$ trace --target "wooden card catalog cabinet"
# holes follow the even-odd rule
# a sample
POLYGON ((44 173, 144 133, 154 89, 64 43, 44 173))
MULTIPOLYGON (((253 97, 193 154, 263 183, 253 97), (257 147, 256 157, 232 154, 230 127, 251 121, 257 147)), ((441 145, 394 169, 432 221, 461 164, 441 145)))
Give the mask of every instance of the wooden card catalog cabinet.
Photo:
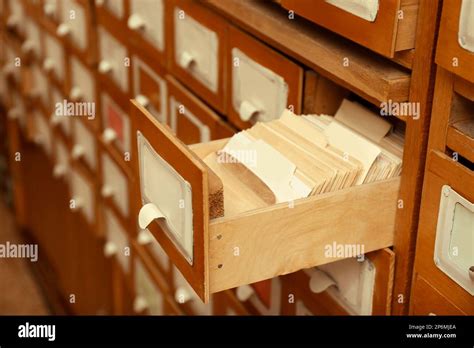
POLYGON ((280 5, 322 26, 387 57, 394 57, 396 52, 414 48, 419 0, 356 0, 352 1, 340 0, 282 0, 280 5))
POLYGON ((224 62, 224 55, 227 36, 227 24, 223 18, 215 14, 197 2, 178 0, 173 0, 170 12, 172 17, 172 22, 169 39, 171 53, 169 64, 170 70, 180 81, 185 81, 187 86, 221 112, 225 113, 224 62))
POLYGON ((165 7, 169 1, 163 0, 129 0, 129 8, 130 14, 127 21, 127 26, 132 32, 130 37, 132 44, 139 48, 142 54, 148 55, 152 60, 159 60, 164 66, 165 58, 165 7))
POLYGON ((164 75, 163 68, 159 71, 153 70, 135 55, 133 58, 133 78, 134 94, 136 101, 146 108, 161 122, 166 123, 167 121, 167 84, 164 75))
POLYGON ((187 146, 178 139, 167 126, 162 125, 145 109, 132 100, 132 164, 136 182, 136 203, 138 210, 135 215, 141 228, 149 230, 167 253, 171 260, 201 299, 207 302, 210 294, 243 285, 249 284, 344 258, 340 255, 330 260, 325 254, 325 248, 333 243, 353 245, 363 244, 365 252, 381 249, 392 245, 399 186, 399 178, 342 189, 336 192, 297 199, 293 204, 283 201, 279 203, 267 197, 268 190, 248 175, 242 179, 246 172, 237 174, 235 166, 228 166, 219 159, 217 153, 228 143, 229 139, 187 146))
POLYGON ((438 40, 438 46, 436 56, 436 63, 440 65, 444 68, 473 83, 474 83, 474 5, 472 1, 468 0, 455 0, 444 3, 443 8, 438 40))
POLYGON ((228 113, 230 121, 242 130, 257 122, 264 122, 278 118, 287 107, 292 108, 295 113, 300 113, 302 97, 303 69, 297 65, 270 48, 236 28, 232 27, 229 33, 229 52, 227 57, 228 63, 228 83, 227 88, 230 94, 228 101, 228 113))

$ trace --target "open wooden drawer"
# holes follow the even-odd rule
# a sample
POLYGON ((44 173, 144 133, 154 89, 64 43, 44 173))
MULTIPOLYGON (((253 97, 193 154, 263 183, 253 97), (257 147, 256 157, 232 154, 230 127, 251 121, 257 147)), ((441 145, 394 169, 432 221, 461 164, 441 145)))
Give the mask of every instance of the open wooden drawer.
POLYGON ((414 48, 419 0, 348 1, 344 0, 280 0, 283 7, 351 40, 387 57, 394 57, 395 52, 414 48))
POLYGON ((145 109, 132 100, 132 166, 137 179, 134 199, 138 201, 136 214, 141 228, 148 228, 201 299, 208 303, 210 294, 220 291, 331 262, 343 258, 336 255, 332 258, 325 257, 325 249, 335 243, 343 245, 364 245, 365 253, 393 245, 394 225, 399 185, 399 179, 389 180, 297 200, 293 202, 271 205, 263 204, 260 208, 248 209, 264 199, 246 187, 246 182, 221 171, 219 178, 203 160, 208 155, 221 149, 226 143, 227 139, 187 146, 177 139, 169 128, 161 124, 145 109))

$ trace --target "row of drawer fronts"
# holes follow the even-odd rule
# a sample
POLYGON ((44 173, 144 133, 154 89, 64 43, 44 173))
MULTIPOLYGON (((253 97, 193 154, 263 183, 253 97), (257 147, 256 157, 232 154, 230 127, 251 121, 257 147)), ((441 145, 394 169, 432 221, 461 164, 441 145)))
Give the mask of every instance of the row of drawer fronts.
POLYGON ((377 0, 348 2, 343 0, 282 0, 281 4, 286 8, 324 27, 348 38, 376 52, 388 57, 394 57, 395 52, 415 48, 416 29, 419 1, 396 0, 382 1, 377 0))
POLYGON ((420 275, 429 280, 432 285, 445 296, 451 298, 456 305, 468 312, 473 313, 472 297, 474 293, 473 281, 472 238, 472 229, 474 218, 474 195, 473 186, 465 184, 474 182, 473 172, 451 158, 439 152, 431 151, 428 157, 424 194, 420 218, 416 260, 415 261, 415 273, 420 275))
POLYGON ((324 245, 331 244, 335 239, 339 243, 364 244, 366 252, 392 245, 394 217, 399 184, 399 179, 370 185, 364 185, 340 192, 333 196, 319 197, 303 200, 290 210, 285 206, 271 207, 239 216, 228 216, 210 221, 209 210, 222 193, 222 183, 199 158, 199 154, 204 155, 217 150, 223 145, 222 141, 194 145, 191 150, 181 142, 167 129, 157 122, 145 109, 134 103, 132 110, 132 144, 138 144, 138 148, 132 148, 132 167, 139 186, 134 192, 141 192, 141 197, 134 197, 141 208, 138 216, 140 227, 149 229, 203 300, 207 300, 210 293, 216 292, 328 262, 315 251, 320 250, 322 256, 324 245), (377 215, 364 209, 354 213, 357 221, 371 221, 371 229, 364 224, 356 226, 352 224, 350 230, 358 229, 358 241, 344 233, 345 227, 335 220, 330 231, 319 230, 317 241, 308 237, 314 226, 328 225, 314 217, 294 229, 282 227, 297 214, 307 210, 315 212, 321 209, 333 209, 332 218, 336 219, 339 209, 344 210, 351 201, 358 199, 362 194, 368 205, 378 204, 377 215), (275 230, 288 232, 284 245, 276 244, 273 239, 275 230), (251 235, 255 229, 259 228, 259 241, 254 240, 251 235), (237 257, 232 254, 236 246, 245 251, 237 257), (254 264, 254 255, 259 255, 260 265, 265 264, 265 268, 254 264), (379 230, 378 238, 373 238, 369 230, 379 230), (302 254, 300 245, 308 245, 308 252, 302 254), (275 260, 275 253, 281 256, 281 260, 275 260), (167 194, 156 194, 166 189, 167 194))
POLYGON ((394 262, 394 253, 389 249, 383 249, 366 254, 363 259, 354 258, 338 261, 309 270, 292 274, 285 277, 282 299, 282 314, 303 315, 386 315, 390 313, 393 280, 394 262))
POLYGON ((455 0, 444 4, 443 8, 438 40, 438 44, 436 56, 436 62, 444 68, 452 72, 473 83, 474 83, 474 31, 473 27, 474 19, 474 4, 468 0, 455 0))

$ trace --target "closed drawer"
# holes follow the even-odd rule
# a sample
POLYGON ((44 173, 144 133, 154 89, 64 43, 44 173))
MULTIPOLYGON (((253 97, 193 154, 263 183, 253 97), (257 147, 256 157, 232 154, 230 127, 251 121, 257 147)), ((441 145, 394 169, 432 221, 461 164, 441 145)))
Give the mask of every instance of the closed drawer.
POLYGON ((156 118, 160 122, 166 123, 167 119, 167 84, 165 78, 163 69, 153 69, 151 68, 137 56, 135 55, 133 59, 133 85, 134 97, 141 105, 149 110, 156 118))
POLYGON ((385 1, 381 0, 369 1, 321 0, 282 0, 281 4, 287 9, 347 38, 387 57, 394 57, 395 52, 414 48, 415 44, 417 17, 419 0, 393 0, 385 1))
POLYGON ((137 244, 142 246, 145 253, 147 253, 153 262, 154 266, 157 268, 167 281, 171 282, 172 278, 172 265, 170 260, 167 254, 160 244, 155 242, 153 235, 146 229, 138 231, 137 238, 137 244))
POLYGON ((129 90, 129 79, 130 57, 126 46, 107 30, 103 26, 99 26, 98 29, 99 63, 98 68, 99 74, 103 76, 112 83, 123 93, 128 94, 129 90))
POLYGON ((54 158, 53 176, 58 179, 66 180, 70 175, 71 168, 70 167, 70 150, 67 142, 62 135, 58 132, 54 132, 53 144, 54 158))
POLYGON ((81 167, 74 163, 71 167, 69 182, 71 198, 69 204, 70 209, 81 217, 89 227, 93 230, 97 222, 97 210, 95 191, 96 193, 96 186, 94 181, 90 174, 81 167))
POLYGON ((474 31, 473 27, 474 19, 474 4, 468 0, 455 0, 443 4, 442 15, 438 39, 438 44, 436 56, 436 63, 440 65, 444 68, 458 75, 471 82, 474 82, 474 31))
POLYGON ((224 68, 225 64, 224 55, 227 37, 227 24, 222 18, 196 2, 181 0, 175 0, 171 2, 170 15, 172 19, 169 35, 170 52, 169 57, 169 68, 173 75, 183 82, 197 94, 207 101, 219 111, 225 113, 225 103, 224 68))
POLYGON ((467 167, 447 156, 437 151, 431 151, 428 156, 419 224, 415 262, 415 274, 424 278, 440 293, 466 314, 474 314, 473 248, 472 237, 474 215, 474 172, 467 167))
POLYGON ((55 80, 57 84, 65 88, 68 86, 66 76, 66 59, 64 46, 62 44, 57 38, 51 35, 44 31, 44 52, 43 69, 55 80))
MULTIPOLYGON (((71 74, 71 87, 69 91, 69 99, 74 102, 84 102, 91 103, 96 101, 96 89, 94 72, 87 67, 80 59, 74 56, 70 56, 71 74)), ((88 115, 92 117, 96 115, 88 115)))
POLYGON ((32 120, 34 121, 34 134, 33 139, 36 144, 40 145, 48 157, 52 158, 53 150, 53 139, 52 130, 50 126, 49 118, 45 115, 44 115, 42 111, 35 109, 37 110, 33 110, 32 120))
POLYGON ((26 14, 25 7, 22 1, 10 0, 6 0, 8 12, 8 16, 5 22, 6 28, 18 35, 23 36, 25 33, 25 21, 27 17, 26 14))
POLYGON ((134 311, 136 314, 153 315, 164 315, 171 309, 168 307, 176 308, 177 307, 169 304, 167 298, 169 289, 165 280, 162 276, 153 266, 150 259, 144 253, 142 248, 134 243, 133 269, 134 299, 134 311))
POLYGON ((128 0, 129 4, 129 10, 130 14, 127 20, 127 26, 131 32, 130 40, 133 45, 140 49, 140 55, 145 55, 154 60, 158 60, 163 66, 165 62, 165 8, 169 2, 165 0, 128 0))
POLYGON ((126 226, 129 227, 128 219, 130 215, 130 209, 129 198, 131 194, 129 184, 131 180, 128 176, 125 168, 118 162, 103 148, 101 154, 101 170, 102 174, 101 187, 101 196, 113 206, 115 211, 119 213, 122 218, 122 221, 126 220, 126 226))
POLYGON ((72 137, 72 117, 65 115, 63 111, 66 109, 67 110, 67 102, 66 98, 58 87, 50 86, 51 94, 51 102, 48 108, 51 113, 51 121, 54 126, 61 130, 66 137, 72 137), (64 106, 66 102, 66 108, 64 106))
POLYGON ((181 84, 172 78, 168 77, 168 90, 169 106, 168 104, 169 116, 168 123, 171 128, 178 138, 186 144, 193 144, 197 143, 208 142, 212 140, 225 138, 233 135, 234 130, 229 126, 213 111, 191 93, 184 88, 181 84))
POLYGON ((412 315, 451 315, 449 316, 467 315, 458 308, 446 297, 440 293, 425 280, 421 276, 417 276, 414 285, 411 303, 411 309, 410 311, 412 315))
POLYGON ((22 53, 26 54, 30 58, 40 60, 43 56, 41 41, 42 43, 42 37, 41 33, 40 28, 35 20, 29 17, 25 22, 25 40, 22 45, 21 50, 22 48, 22 53))
POLYGON ((293 205, 264 203, 262 196, 250 193, 245 180, 235 180, 223 172, 215 155, 208 157, 219 150, 227 143, 227 139, 187 146, 176 138, 168 127, 162 125, 145 109, 132 100, 132 165, 137 184, 135 201, 140 209, 136 214, 141 228, 148 228, 167 253, 172 261, 203 300, 209 300, 209 294, 275 277, 302 269, 328 263, 325 248, 336 240, 339 245, 364 245, 365 252, 384 248, 393 244, 394 223, 399 185, 399 178, 366 185, 357 186, 331 193, 300 199, 293 205), (220 178, 214 171, 220 171, 220 178), (254 259, 259 258, 258 266, 254 259))
POLYGON ((61 1, 59 0, 42 0, 42 11, 46 19, 52 21, 53 23, 57 23, 60 21, 61 15, 61 1))
POLYGON ((212 315, 212 303, 203 303, 199 297, 190 285, 177 268, 173 267, 172 273, 173 275, 173 286, 172 295, 177 306, 179 306, 183 312, 187 315, 212 315))
POLYGON ((105 240, 104 247, 104 257, 109 258, 113 257, 116 261, 116 264, 120 267, 122 274, 127 275, 131 273, 131 246, 129 242, 126 226, 123 223, 119 216, 109 207, 107 203, 102 202, 102 208, 104 232, 103 236, 105 240))
POLYGON ((37 98, 41 104, 45 109, 49 108, 50 104, 50 87, 49 82, 47 76, 37 63, 31 66, 32 77, 33 79, 32 95, 37 98))
POLYGON ((275 277, 275 278, 258 282, 250 285, 245 285, 238 287, 235 291, 235 295, 238 301, 240 301, 245 307, 249 313, 260 315, 280 315, 281 300, 281 281, 279 277, 275 277))
POLYGON ((301 109, 302 97, 303 69, 299 66, 263 44, 236 28, 232 27, 229 32, 229 40, 227 60, 228 75, 228 83, 227 88, 229 92, 228 105, 228 116, 231 122, 239 128, 244 129, 250 127, 253 123, 268 121, 278 118, 287 107, 299 114, 301 109))
POLYGON ((393 282, 394 260, 394 253, 389 249, 383 249, 366 254, 361 257, 338 261, 292 274, 285 277, 283 291, 281 299, 282 303, 282 314, 289 315, 390 315, 390 310, 393 282))
POLYGON ((88 128, 82 120, 74 120, 72 132, 73 146, 71 154, 72 159, 76 160, 84 164, 89 171, 95 172, 97 168, 97 144, 95 136, 91 129, 88 128))
POLYGON ((65 38, 69 45, 76 53, 81 55, 87 62, 91 64, 95 62, 95 56, 96 52, 95 47, 93 44, 95 40, 94 36, 95 32, 94 27, 94 22, 92 16, 92 9, 89 1, 85 0, 70 0, 68 1, 62 1, 60 8, 60 22, 57 28, 56 32, 59 37, 65 38))
POLYGON ((102 137, 103 143, 110 145, 110 148, 126 160, 130 158, 130 134, 131 136, 129 115, 118 105, 110 95, 105 92, 101 92, 100 100, 101 104, 102 137))

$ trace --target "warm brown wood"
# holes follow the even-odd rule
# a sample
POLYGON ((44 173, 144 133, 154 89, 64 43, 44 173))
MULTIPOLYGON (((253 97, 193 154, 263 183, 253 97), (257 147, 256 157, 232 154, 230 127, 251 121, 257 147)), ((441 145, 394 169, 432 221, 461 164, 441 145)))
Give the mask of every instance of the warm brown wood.
POLYGON ((304 95, 303 102, 303 114, 320 114, 335 115, 341 104, 344 98, 348 96, 350 92, 346 89, 323 77, 312 71, 307 71, 305 74, 304 95))
POLYGON ((362 96, 378 106, 384 101, 406 101, 409 95, 410 81, 409 73, 396 64, 383 59, 352 43, 313 25, 297 19, 289 20, 286 13, 277 6, 263 1, 235 0, 207 0, 203 2, 220 13, 231 21, 277 49, 299 61, 324 76, 362 96), (348 62, 350 68, 344 66, 344 62, 348 62))
POLYGON ((449 300, 449 297, 445 297, 434 288, 422 277, 419 274, 415 279, 413 291, 413 300, 410 307, 410 315, 419 315, 423 316, 430 315, 445 315, 452 316, 467 315, 449 300))
POLYGON ((458 40, 459 24, 461 6, 462 0, 453 0, 448 2, 444 2, 439 34, 438 46, 436 56, 436 63, 451 72, 473 83, 474 83, 474 54, 461 47, 458 40))
POLYGON ((462 78, 456 76, 454 79, 454 88, 455 92, 467 99, 474 102, 474 84, 467 81, 462 78))
MULTIPOLYGON (((446 155, 438 151, 431 151, 428 158, 420 217, 415 265, 415 277, 422 277, 429 280, 430 285, 445 297, 449 299, 453 304, 467 314, 474 314, 474 303, 472 300, 472 296, 463 289, 443 272, 437 268, 433 260, 441 189, 443 185, 448 185, 454 190, 470 201, 474 201, 474 172, 470 170, 446 155)), ((427 294, 417 294, 415 285, 413 304, 415 307, 418 301, 424 301, 420 299, 427 294)))
MULTIPOLYGON (((288 86, 288 94, 287 107, 292 108, 296 114, 301 113, 303 81, 303 69, 295 63, 263 44, 253 38, 234 26, 229 26, 229 41, 226 54, 226 64, 227 90, 229 95, 227 99, 227 114, 230 121, 240 129, 248 128, 253 124, 241 120, 238 111, 234 107, 232 99, 233 82, 232 66, 233 68, 232 49, 236 48, 240 50, 254 61, 282 77, 288 86)), ((273 115, 277 117, 280 115, 273 115)))
POLYGON ((419 4, 416 43, 411 80, 409 100, 416 103, 420 106, 420 119, 407 119, 405 137, 405 144, 403 160, 403 170, 399 195, 399 202, 403 203, 403 208, 397 210, 395 237, 394 241, 395 263, 395 274, 392 301, 392 314, 397 315, 407 314, 408 308, 416 239, 416 233, 418 226, 418 219, 427 142, 433 96, 435 69, 433 62, 436 35, 441 7, 439 1, 427 0, 420 0, 419 4))
POLYGON ((412 1, 412 4, 405 4, 399 0, 392 0, 380 2, 376 20, 371 22, 336 7, 322 0, 284 0, 280 3, 285 8, 298 14, 318 24, 388 57, 393 57, 395 51, 413 48, 415 39, 417 13, 418 7, 416 1, 412 1), (400 9, 403 13, 403 20, 398 19, 400 9))
POLYGON ((225 65, 226 63, 225 56, 227 41, 227 36, 228 26, 225 20, 196 1, 180 0, 167 0, 168 9, 168 20, 166 34, 166 41, 169 43, 167 49, 168 49, 167 64, 169 71, 179 80, 195 93, 220 112, 226 114, 226 106, 227 94, 225 82, 225 65), (218 46, 217 59, 218 65, 217 92, 214 93, 199 81, 191 74, 186 70, 179 66, 175 58, 175 30, 174 26, 175 14, 174 12, 176 7, 182 10, 188 15, 209 29, 215 32, 218 38, 218 46))
MULTIPOLYGON (((203 162, 187 149, 185 145, 172 135, 168 127, 161 124, 145 109, 132 100, 132 143, 137 144, 136 132, 140 131, 164 160, 173 165, 174 169, 186 180, 191 184, 193 192, 192 198, 193 214, 194 248, 193 264, 190 265, 172 241, 156 223, 151 224, 148 228, 166 251, 168 255, 203 301, 209 302, 209 283, 208 248, 209 238, 208 223, 209 219, 208 190, 208 171, 203 162)), ((135 177, 139 178, 139 168, 137 147, 132 146, 132 166, 135 177)), ((138 196, 132 198, 137 201, 141 200, 139 186, 134 190, 138 196)), ((134 217, 138 216, 137 210, 134 217)))
POLYGON ((464 157, 471 162, 474 162, 474 120, 472 121, 461 121, 454 124, 448 127, 447 137, 446 142, 447 147, 456 152, 461 156, 464 157))
POLYGON ((200 129, 185 116, 188 111, 201 122, 209 130, 210 140, 215 140, 224 137, 230 137, 235 133, 234 129, 226 123, 215 112, 189 91, 184 86, 169 75, 166 78, 168 85, 168 125, 171 125, 171 116, 173 112, 176 116, 176 134, 178 138, 186 144, 194 144, 202 142, 200 129), (173 108, 171 98, 178 104, 173 108), (184 115, 179 109, 180 105, 184 107, 184 115))
POLYGON ((228 290, 229 291, 224 291, 213 295, 213 315, 226 316, 231 315, 244 316, 251 315, 244 305, 237 299, 235 295, 232 291, 228 290))
POLYGON ((283 203, 234 216, 211 220, 210 231, 209 265, 210 269, 210 292, 216 292, 241 285, 251 283, 327 263, 332 260, 324 256, 324 248, 335 241, 339 244, 364 244, 366 253, 393 245, 394 220, 400 179, 395 179, 373 184, 358 186, 332 193, 315 196, 295 201, 293 208, 289 208, 287 203, 283 203), (234 254, 236 246, 240 249, 238 258, 234 254), (342 219, 349 212, 353 219, 342 219), (361 200, 365 202, 363 206, 353 203, 361 200), (330 215, 323 213, 330 211, 330 215))

